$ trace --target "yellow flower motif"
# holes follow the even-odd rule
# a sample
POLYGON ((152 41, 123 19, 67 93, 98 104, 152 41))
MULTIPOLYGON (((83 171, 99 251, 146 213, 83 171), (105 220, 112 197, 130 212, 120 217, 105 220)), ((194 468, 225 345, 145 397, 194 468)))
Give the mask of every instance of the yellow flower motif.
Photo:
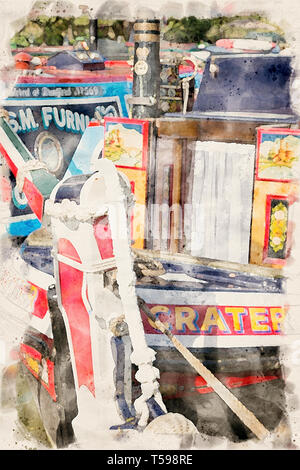
POLYGON ((270 224, 269 241, 272 248, 275 253, 283 249, 286 241, 287 229, 287 224, 288 214, 287 207, 281 202, 272 208, 270 224))

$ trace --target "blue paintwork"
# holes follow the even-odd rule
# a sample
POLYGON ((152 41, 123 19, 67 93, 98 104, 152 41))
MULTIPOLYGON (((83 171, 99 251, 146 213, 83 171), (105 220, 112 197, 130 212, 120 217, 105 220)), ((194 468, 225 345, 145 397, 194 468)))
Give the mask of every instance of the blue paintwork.
POLYGON ((41 224, 37 218, 33 218, 35 219, 32 219, 21 221, 11 223, 7 228, 7 231, 9 235, 14 236, 26 236, 38 229, 41 228, 41 224))
POLYGON ((87 181, 91 175, 83 175, 79 174, 81 175, 76 175, 69 178, 64 181, 58 189, 55 196, 55 203, 62 202, 65 198, 71 201, 75 201, 78 205, 80 202, 80 194, 83 186, 87 181))
MULTIPOLYGON (((194 291, 195 290, 206 292, 234 292, 283 293, 285 289, 285 279, 282 277, 265 277, 246 273, 236 270, 235 271, 222 268, 217 268, 199 264, 191 264, 184 262, 168 262, 163 259, 157 258, 162 264, 167 273, 185 274, 191 277, 190 281, 182 281, 174 280, 161 283, 147 282, 143 284, 139 281, 138 288, 166 290, 194 291), (231 277, 234 272, 235 277, 231 277), (200 280, 204 282, 196 282, 200 280)), ((21 256, 25 260, 38 269, 45 270, 40 266, 45 266, 48 274, 54 275, 51 251, 51 247, 42 247, 28 246, 25 240, 23 246, 21 256), (40 259, 45 256, 44 260, 40 259)), ((64 194, 60 194, 63 200, 64 194)))
MULTIPOLYGON (((0 102, 10 113, 10 124, 26 146, 31 154, 35 156, 35 145, 38 135, 42 132, 48 131, 59 140, 62 149, 65 165, 62 169, 61 174, 55 176, 59 179, 63 178, 67 170, 67 176, 90 172, 90 158, 95 146, 103 132, 103 128, 87 128, 88 124, 94 117, 95 111, 99 112, 100 116, 128 116, 128 110, 126 98, 132 94, 132 82, 125 79, 121 81, 81 83, 30 83, 16 84, 9 98, 0 102), (52 113, 55 108, 59 114, 64 110, 69 110, 74 114, 84 117, 81 121, 82 125, 72 129, 67 126, 60 128, 52 113), (58 96, 47 96, 55 92, 58 96), (48 118, 47 123, 44 116, 48 118)), ((14 222, 6 229, 10 235, 23 237, 40 227, 40 222, 31 220, 24 222, 14 222)), ((27 205, 23 207, 17 206, 12 201, 12 217, 33 214, 27 205)))
POLYGON ((92 172, 91 163, 91 158, 96 146, 98 145, 99 141, 103 139, 104 135, 104 130, 103 126, 91 126, 86 129, 80 141, 71 161, 64 177, 65 178, 75 175, 84 174, 88 174, 92 172))

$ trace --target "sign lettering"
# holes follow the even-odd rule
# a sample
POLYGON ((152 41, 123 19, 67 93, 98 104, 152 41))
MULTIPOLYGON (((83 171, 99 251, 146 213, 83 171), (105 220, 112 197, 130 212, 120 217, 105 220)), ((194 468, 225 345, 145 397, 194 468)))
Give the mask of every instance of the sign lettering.
MULTIPOLYGON (((276 307, 222 306, 202 306, 154 305, 148 304, 151 312, 167 326, 173 334, 180 335, 184 334, 193 335, 278 335, 282 333, 282 323, 286 314, 285 309, 280 306, 276 307)), ((154 323, 141 313, 146 334, 147 333, 158 333, 154 323)))

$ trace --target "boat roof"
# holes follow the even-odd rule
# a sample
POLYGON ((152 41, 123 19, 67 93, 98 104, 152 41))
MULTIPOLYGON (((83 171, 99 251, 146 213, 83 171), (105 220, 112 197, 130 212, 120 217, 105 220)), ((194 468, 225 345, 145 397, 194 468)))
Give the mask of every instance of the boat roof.
POLYGON ((1 71, 1 79, 5 82, 13 82, 17 85, 23 86, 22 84, 30 85, 45 84, 53 84, 57 85, 83 83, 81 84, 90 83, 109 82, 132 81, 132 74, 130 66, 125 62, 122 64, 108 64, 104 70, 91 71, 77 70, 71 70, 57 69, 54 67, 46 66, 41 69, 41 73, 37 74, 35 70, 25 72, 30 72, 25 74, 20 74, 20 71, 1 71))
MULTIPOLYGON (((288 55, 252 53, 236 54, 230 53, 228 54, 212 54, 206 62, 198 96, 191 113, 186 113, 185 117, 200 118, 209 114, 210 118, 227 117, 240 115, 245 115, 245 118, 266 115, 268 119, 273 116, 285 118, 295 116, 291 103, 290 90, 291 80, 293 75, 292 56, 288 55)), ((176 117, 176 113, 167 115, 176 117)))

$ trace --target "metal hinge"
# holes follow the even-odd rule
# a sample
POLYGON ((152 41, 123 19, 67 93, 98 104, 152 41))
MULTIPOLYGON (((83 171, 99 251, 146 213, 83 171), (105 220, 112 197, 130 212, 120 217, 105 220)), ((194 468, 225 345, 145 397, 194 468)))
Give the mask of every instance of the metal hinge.
POLYGON ((133 97, 128 99, 129 106, 130 105, 136 105, 153 106, 155 103, 156 105, 156 98, 155 98, 152 96, 148 97, 133 97))

